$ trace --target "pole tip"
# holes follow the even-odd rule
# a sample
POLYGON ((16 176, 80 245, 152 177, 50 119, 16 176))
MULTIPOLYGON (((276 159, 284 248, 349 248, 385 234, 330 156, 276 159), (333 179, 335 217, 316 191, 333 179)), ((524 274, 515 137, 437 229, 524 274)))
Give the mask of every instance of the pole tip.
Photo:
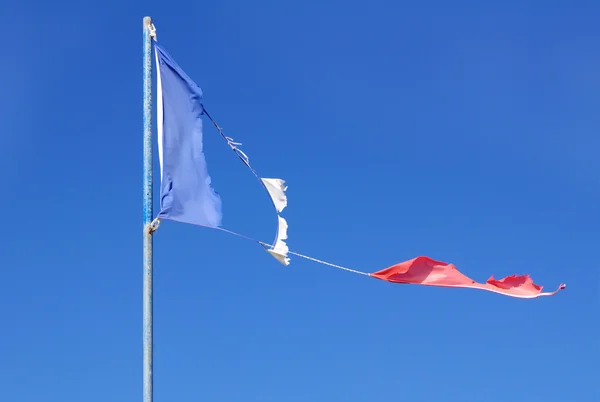
POLYGON ((152 23, 152 18, 149 16, 145 16, 143 20, 143 25, 145 29, 150 27, 152 23))

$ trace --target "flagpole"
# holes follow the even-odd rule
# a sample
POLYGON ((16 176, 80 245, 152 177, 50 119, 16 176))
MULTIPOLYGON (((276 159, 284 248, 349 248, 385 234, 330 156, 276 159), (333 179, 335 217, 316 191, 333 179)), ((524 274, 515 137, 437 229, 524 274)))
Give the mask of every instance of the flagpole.
POLYGON ((143 19, 143 140, 143 273, 143 402, 153 402, 153 294, 153 240, 152 227, 153 211, 152 195, 153 188, 152 165, 152 56, 151 35, 152 19, 148 16, 143 19))

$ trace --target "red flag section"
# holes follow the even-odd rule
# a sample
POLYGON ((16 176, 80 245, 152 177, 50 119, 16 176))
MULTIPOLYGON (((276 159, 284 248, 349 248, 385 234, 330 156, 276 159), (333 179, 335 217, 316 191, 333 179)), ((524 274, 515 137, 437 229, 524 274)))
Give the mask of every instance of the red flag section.
POLYGON ((534 284, 529 275, 512 275, 499 280, 490 277, 485 284, 475 282, 460 272, 453 264, 449 264, 421 256, 392 266, 383 270, 370 274, 370 276, 393 283, 410 284, 415 284, 431 286, 481 289, 517 298, 535 298, 541 296, 552 296, 567 286, 562 283, 556 291, 542 293, 542 286, 534 284))

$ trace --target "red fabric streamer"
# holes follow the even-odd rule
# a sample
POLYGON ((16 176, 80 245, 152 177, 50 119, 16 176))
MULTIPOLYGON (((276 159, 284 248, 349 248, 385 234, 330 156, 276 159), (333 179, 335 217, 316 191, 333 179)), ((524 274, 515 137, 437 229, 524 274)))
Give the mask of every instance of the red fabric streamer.
POLYGON ((475 282, 460 272, 454 265, 434 260, 427 257, 420 256, 413 259, 392 266, 383 270, 370 274, 372 277, 394 283, 409 284, 415 284, 431 286, 481 289, 517 298, 535 298, 541 296, 552 296, 567 286, 562 283, 556 291, 542 293, 543 286, 534 284, 529 275, 512 275, 499 280, 490 277, 485 284, 475 282))

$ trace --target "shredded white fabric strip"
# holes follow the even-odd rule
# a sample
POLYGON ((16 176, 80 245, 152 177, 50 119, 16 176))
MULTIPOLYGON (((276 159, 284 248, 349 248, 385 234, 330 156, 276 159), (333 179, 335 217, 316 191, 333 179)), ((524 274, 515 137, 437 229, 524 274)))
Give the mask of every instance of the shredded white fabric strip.
POLYGON ((285 266, 289 265, 290 261, 288 257, 289 248, 288 247, 284 240, 287 239, 287 223, 285 219, 278 215, 278 231, 276 240, 275 245, 268 249, 267 251, 285 266))
POLYGON ((287 197, 285 193, 287 187, 284 180, 275 178, 261 178, 255 170, 250 166, 249 158, 240 148, 242 143, 236 141, 232 138, 227 136, 223 133, 222 129, 212 118, 208 112, 204 109, 206 115, 212 122, 223 138, 234 152, 251 171, 255 177, 259 180, 269 195, 276 210, 278 218, 278 231, 274 243, 267 250, 270 254, 285 266, 289 265, 290 261, 288 254, 289 249, 284 240, 287 239, 287 230, 288 226, 286 220, 280 216, 280 212, 287 206, 287 197))
POLYGON ((287 240, 287 230, 288 226, 286 220, 282 217, 279 214, 287 205, 287 197, 285 193, 287 189, 285 185, 285 181, 281 179, 265 178, 260 178, 268 192, 278 213, 278 231, 275 241, 274 246, 267 250, 267 251, 285 266, 289 265, 290 261, 288 254, 289 249, 284 240, 287 240))
POLYGON ((285 192, 288 189, 285 185, 285 181, 281 179, 267 178, 261 178, 261 180, 264 184, 268 192, 271 197, 276 208, 280 214, 287 205, 287 198, 285 192))

